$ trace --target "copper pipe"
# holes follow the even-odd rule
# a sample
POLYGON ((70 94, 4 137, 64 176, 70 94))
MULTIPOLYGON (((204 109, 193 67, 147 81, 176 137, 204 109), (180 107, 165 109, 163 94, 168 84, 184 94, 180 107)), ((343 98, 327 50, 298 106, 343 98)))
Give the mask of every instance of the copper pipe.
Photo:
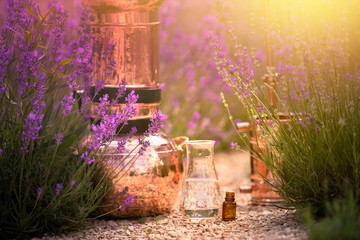
MULTIPOLYGON (((265 31, 266 45, 267 61, 267 65, 268 67, 272 67, 274 66, 273 61, 273 55, 271 46, 271 42, 268 31, 267 30, 265 31)), ((273 91, 269 86, 268 90, 270 103, 271 107, 274 107, 275 103, 274 95, 273 91)), ((267 10, 269 3, 268 5, 269 0, 265 0, 264 6, 264 19, 267 19, 267 10)), ((271 84, 270 81, 269 76, 266 80, 269 85, 271 84)), ((274 80, 276 80, 275 78, 274 80)))

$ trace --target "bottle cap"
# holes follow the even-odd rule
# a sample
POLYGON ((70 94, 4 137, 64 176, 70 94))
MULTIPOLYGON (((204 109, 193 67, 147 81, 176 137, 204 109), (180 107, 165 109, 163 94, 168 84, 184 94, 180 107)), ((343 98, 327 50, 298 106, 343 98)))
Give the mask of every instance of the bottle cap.
POLYGON ((235 196, 235 192, 233 191, 226 191, 226 198, 234 198, 235 196))

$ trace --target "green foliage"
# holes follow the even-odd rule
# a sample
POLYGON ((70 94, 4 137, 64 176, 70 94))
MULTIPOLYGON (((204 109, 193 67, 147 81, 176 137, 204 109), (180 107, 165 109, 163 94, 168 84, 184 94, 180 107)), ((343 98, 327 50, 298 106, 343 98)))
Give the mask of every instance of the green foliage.
POLYGON ((147 219, 144 215, 143 217, 140 218, 136 221, 140 224, 145 224, 147 219))
POLYGON ((309 240, 353 240, 360 239, 360 209, 358 204, 352 196, 345 200, 336 200, 326 205, 326 217, 325 217, 317 222, 312 218, 310 213, 308 211, 306 218, 306 222, 309 230, 308 235, 309 240))

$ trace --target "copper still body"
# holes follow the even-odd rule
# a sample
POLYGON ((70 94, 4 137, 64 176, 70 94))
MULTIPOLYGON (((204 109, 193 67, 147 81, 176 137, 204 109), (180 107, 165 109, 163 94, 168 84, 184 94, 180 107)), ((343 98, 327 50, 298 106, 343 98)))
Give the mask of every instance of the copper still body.
MULTIPOLYGON (((91 16, 92 41, 102 48, 106 48, 106 44, 113 43, 112 56, 106 59, 95 56, 93 60, 93 66, 90 94, 94 95, 97 79, 104 79, 105 87, 99 92, 99 96, 107 93, 110 97, 115 95, 123 79, 126 83, 126 95, 131 91, 135 91, 139 98, 136 104, 138 109, 135 116, 128 121, 121 133, 126 133, 133 127, 137 127, 137 136, 127 142, 125 153, 117 154, 115 150, 121 135, 112 141, 103 156, 107 171, 117 171, 116 166, 122 167, 122 161, 127 157, 132 158, 131 150, 138 144, 137 140, 147 128, 153 114, 160 103, 161 93, 159 78, 159 23, 158 9, 163 0, 83 0, 83 5, 89 8, 91 16), (110 75, 105 74, 107 67, 111 62, 115 62, 114 73, 110 75)), ((97 210, 98 215, 112 211, 107 217, 136 217, 162 214, 170 210, 180 189, 183 169, 181 152, 172 139, 162 133, 157 136, 150 136, 144 139, 150 141, 150 145, 144 154, 137 159, 125 174, 114 186, 103 200, 102 207, 97 210), (125 209, 121 208, 129 196, 134 196, 132 204, 127 205, 125 209)), ((114 111, 120 111, 125 101, 120 99, 120 103, 113 106, 114 111)), ((94 110, 100 98, 96 96, 91 104, 91 109, 94 110)), ((179 140, 180 144, 185 140, 183 138, 179 140)))
MULTIPOLYGON (((251 203, 255 205, 266 205, 283 202, 283 199, 274 191, 274 187, 271 185, 276 185, 272 174, 268 168, 265 163, 252 154, 250 156, 251 178, 251 187, 243 186, 240 187, 240 192, 251 192, 251 203), (264 180, 267 179, 271 184, 264 180)), ((256 129, 254 130, 252 126, 256 126, 255 122, 252 124, 248 122, 238 123, 237 128, 238 132, 250 132, 251 134, 250 142, 251 152, 253 150, 264 153, 266 152, 265 141, 262 137, 260 132, 256 129)), ((290 114, 286 114, 280 113, 279 116, 281 124, 288 124, 290 120, 290 114)))

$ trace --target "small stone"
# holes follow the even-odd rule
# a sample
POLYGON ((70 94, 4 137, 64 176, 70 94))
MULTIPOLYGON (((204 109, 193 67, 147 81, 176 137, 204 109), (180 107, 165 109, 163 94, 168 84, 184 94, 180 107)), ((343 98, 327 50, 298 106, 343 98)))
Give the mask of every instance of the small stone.
POLYGON ((126 235, 130 236, 131 234, 129 230, 127 230, 125 231, 126 235))
POLYGON ((107 222, 107 225, 114 227, 117 227, 118 225, 118 223, 114 221, 111 220, 107 222))
POLYGON ((265 211, 261 214, 266 215, 270 215, 272 213, 269 211, 265 211))

